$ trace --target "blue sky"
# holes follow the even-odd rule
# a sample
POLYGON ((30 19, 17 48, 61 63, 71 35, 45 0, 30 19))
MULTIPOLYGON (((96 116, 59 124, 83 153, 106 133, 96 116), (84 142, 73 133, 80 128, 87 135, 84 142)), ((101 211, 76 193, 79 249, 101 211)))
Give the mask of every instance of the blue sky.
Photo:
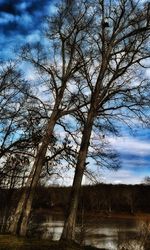
MULTIPOLYGON (((42 37, 43 21, 46 15, 51 14, 55 9, 54 4, 54 0, 0 0, 0 52, 1 50, 0 57, 1 61, 13 59, 18 51, 19 47, 27 42, 34 42, 41 41, 42 37)), ((133 130, 134 134, 130 134, 129 131, 125 130, 124 129, 123 136, 118 138, 112 137, 108 138, 114 148, 120 153, 122 162, 122 168, 116 172, 104 169, 100 172, 101 180, 105 182, 122 183, 140 183, 145 176, 150 175, 150 129, 146 128, 140 128, 138 122, 137 122, 133 130)), ((147 70, 147 75, 150 79, 150 70, 147 70)))
POLYGON ((9 59, 15 55, 19 47, 26 42, 35 42, 41 40, 40 32, 42 28, 43 19, 52 12, 54 11, 54 6, 53 4, 54 0, 25 0, 27 1, 21 0, 0 0, 0 29, 1 37, 0 42, 1 52, 0 59, 9 59))

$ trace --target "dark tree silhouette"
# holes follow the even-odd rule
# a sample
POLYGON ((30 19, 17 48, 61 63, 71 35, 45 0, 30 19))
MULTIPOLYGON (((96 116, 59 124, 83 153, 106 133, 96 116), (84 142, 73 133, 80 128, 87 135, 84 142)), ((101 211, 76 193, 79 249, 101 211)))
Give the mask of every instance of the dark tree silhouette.
POLYGON ((94 1, 94 7, 97 11, 93 20, 93 32, 89 33, 89 36, 87 40, 87 47, 93 46, 93 52, 89 59, 89 63, 81 70, 91 90, 90 99, 90 104, 82 117, 84 124, 82 131, 82 139, 77 159, 76 168, 70 200, 70 204, 62 235, 63 240, 75 240, 75 228, 80 188, 85 168, 85 164, 89 146, 91 142, 91 135, 96 123, 100 124, 102 120, 109 122, 110 124, 115 120, 121 122, 128 123, 128 120, 136 118, 143 120, 144 118, 144 107, 148 107, 150 103, 149 94, 150 84, 145 78, 144 73, 144 60, 150 57, 150 53, 148 45, 148 41, 150 32, 150 13, 148 2, 143 5, 137 1, 126 0, 114 1, 94 1))
POLYGON ((79 89, 78 84, 73 84, 76 82, 77 72, 85 65, 85 61, 83 61, 78 48, 82 49, 83 43, 86 39, 87 29, 89 29, 91 21, 93 17, 88 15, 89 13, 89 6, 84 5, 84 10, 83 14, 79 6, 74 4, 74 9, 72 4, 68 6, 68 3, 63 2, 58 9, 57 14, 50 18, 49 17, 48 24, 47 37, 50 43, 50 51, 45 49, 40 43, 33 46, 27 45, 22 49, 22 59, 32 64, 36 70, 36 74, 41 78, 37 80, 39 85, 42 81, 47 86, 50 94, 50 104, 47 105, 48 111, 48 116, 47 123, 42 132, 42 137, 41 137, 31 172, 26 184, 26 188, 21 197, 13 217, 12 223, 10 227, 10 232, 13 234, 26 235, 28 221, 30 214, 32 202, 36 187, 38 183, 42 168, 45 163, 45 158, 48 147, 53 142, 53 134, 55 125, 60 118, 71 113, 83 107, 86 104, 82 100, 73 98, 76 87, 79 89))

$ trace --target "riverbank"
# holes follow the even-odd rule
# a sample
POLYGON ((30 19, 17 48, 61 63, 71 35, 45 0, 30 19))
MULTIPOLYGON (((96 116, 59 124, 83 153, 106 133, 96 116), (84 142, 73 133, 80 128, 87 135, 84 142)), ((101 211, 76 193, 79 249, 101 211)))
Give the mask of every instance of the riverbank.
MULTIPOLYGON (((150 213, 138 212, 133 213, 127 212, 116 212, 112 211, 112 212, 99 211, 89 212, 84 211, 84 213, 79 211, 78 214, 78 219, 80 222, 81 218, 85 220, 85 221, 101 219, 118 219, 127 219, 136 220, 134 219, 141 220, 145 220, 150 221, 150 213)), ((52 209, 51 210, 47 209, 40 209, 42 208, 35 210, 33 215, 36 217, 38 217, 38 219, 43 216, 47 217, 52 216, 54 219, 63 221, 65 219, 65 215, 64 212, 60 209, 59 209, 56 211, 52 209)))
POLYGON ((110 219, 108 218, 116 219, 114 218, 123 219, 131 219, 136 220, 134 219, 146 220, 150 221, 150 213, 144 213, 138 212, 134 213, 120 212, 119 213, 113 212, 108 213, 106 212, 97 212, 93 213, 85 213, 85 217, 89 220, 90 219, 95 219, 97 220, 99 218, 106 218, 110 219))
MULTIPOLYGON (((97 248, 90 246, 81 246, 75 243, 69 242, 71 243, 61 243, 57 241, 43 240, 39 239, 31 238, 18 237, 9 235, 0 235, 0 250, 98 250, 97 248)), ((103 249, 99 249, 99 250, 105 250, 103 249)))

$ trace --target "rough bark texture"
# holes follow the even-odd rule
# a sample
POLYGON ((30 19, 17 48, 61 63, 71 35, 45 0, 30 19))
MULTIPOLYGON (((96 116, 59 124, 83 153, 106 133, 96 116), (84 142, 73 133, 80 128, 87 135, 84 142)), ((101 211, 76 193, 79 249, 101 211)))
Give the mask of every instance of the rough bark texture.
POLYGON ((101 90, 106 67, 107 67, 107 58, 103 57, 101 68, 99 73, 95 87, 95 89, 91 97, 91 106, 88 112, 87 120, 85 124, 83 133, 82 140, 79 152, 75 173, 70 200, 70 205, 66 220, 64 226, 63 232, 61 238, 63 240, 75 240, 75 230, 77 211, 79 198, 79 194, 81 186, 83 176, 85 168, 86 159, 89 145, 90 143, 90 139, 95 116, 96 114, 97 107, 101 104, 101 100, 103 100, 103 96, 102 94, 99 98, 99 94, 101 90))
POLYGON ((86 159, 89 143, 90 138, 93 124, 94 118, 94 113, 92 109, 89 112, 87 122, 84 129, 83 134, 82 140, 78 157, 77 162, 74 179, 72 189, 71 196, 70 200, 71 199, 70 205, 68 211, 67 218, 64 225, 63 232, 61 238, 61 240, 75 240, 75 231, 76 219, 78 204, 80 188, 81 188, 81 184, 84 172, 86 159))

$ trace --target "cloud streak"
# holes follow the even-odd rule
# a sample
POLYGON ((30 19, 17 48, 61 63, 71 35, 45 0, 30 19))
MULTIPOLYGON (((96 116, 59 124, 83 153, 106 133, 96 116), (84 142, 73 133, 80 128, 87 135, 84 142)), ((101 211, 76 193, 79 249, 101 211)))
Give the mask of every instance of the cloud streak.
MULTIPOLYGON (((109 137, 108 140, 114 149, 117 150, 120 155, 122 166, 117 172, 105 170, 103 172, 103 176, 105 180, 105 182, 111 182, 115 184, 123 183, 128 184, 134 184, 141 183, 145 176, 149 175, 150 150, 150 147, 149 134, 146 134, 144 130, 139 129, 138 133, 138 138, 130 136, 116 137, 109 137)), ((148 132, 148 130, 145 131, 148 132)))
POLYGON ((128 184, 137 184, 141 183, 142 179, 144 179, 145 175, 145 173, 139 175, 137 172, 129 170, 123 169, 118 170, 117 172, 105 170, 103 172, 103 176, 105 177, 105 181, 106 183, 121 184, 121 183, 128 184))
POLYGON ((142 140, 131 137, 111 137, 108 139, 113 147, 120 152, 121 152, 134 155, 141 156, 150 156, 150 142, 144 141, 140 141, 142 140))

